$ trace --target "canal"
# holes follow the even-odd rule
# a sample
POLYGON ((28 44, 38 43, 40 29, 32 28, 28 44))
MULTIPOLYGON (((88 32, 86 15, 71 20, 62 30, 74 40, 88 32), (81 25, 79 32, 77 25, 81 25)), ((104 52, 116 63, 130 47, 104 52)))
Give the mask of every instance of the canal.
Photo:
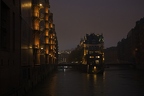
POLYGON ((144 96, 144 72, 139 70, 136 70, 130 67, 121 66, 110 66, 106 68, 103 74, 89 74, 81 72, 76 70, 70 69, 58 69, 58 71, 54 73, 48 78, 44 81, 42 82, 38 85, 25 96, 144 96))

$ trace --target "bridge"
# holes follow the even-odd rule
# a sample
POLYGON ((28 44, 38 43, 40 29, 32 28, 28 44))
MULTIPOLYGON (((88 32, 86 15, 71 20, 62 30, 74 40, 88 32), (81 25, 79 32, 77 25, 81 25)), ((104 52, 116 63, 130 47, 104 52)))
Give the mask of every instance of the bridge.
POLYGON ((92 65, 91 69, 89 66, 91 65, 87 65, 79 63, 62 63, 60 64, 56 64, 57 68, 60 69, 69 69, 70 68, 77 69, 84 72, 92 72, 93 73, 94 72, 98 73, 96 72, 103 72, 105 68, 113 67, 124 68, 134 68, 135 67, 134 64, 130 63, 126 63, 120 64, 119 63, 117 64, 111 63, 113 64, 104 64, 103 68, 100 68, 100 70, 97 68, 100 66, 92 65), (89 71, 88 70, 88 68, 90 68, 89 71))
POLYGON ((80 69, 81 67, 82 65, 83 67, 83 64, 77 63, 59 63, 61 64, 56 64, 57 68, 64 69, 72 68, 76 69, 80 69))
POLYGON ((74 63, 60 63, 62 64, 57 64, 57 68, 60 69, 67 69, 71 68, 76 69, 80 71, 91 73, 96 73, 105 71, 103 70, 104 68, 103 64, 88 64, 74 63))
POLYGON ((81 64, 79 63, 59 63, 61 64, 57 64, 57 66, 77 66, 81 64))

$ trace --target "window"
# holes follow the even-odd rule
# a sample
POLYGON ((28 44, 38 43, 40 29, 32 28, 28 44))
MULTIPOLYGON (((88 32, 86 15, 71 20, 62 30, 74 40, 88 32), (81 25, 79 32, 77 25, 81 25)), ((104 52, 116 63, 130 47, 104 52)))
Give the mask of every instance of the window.
POLYGON ((94 56, 90 56, 89 58, 94 58, 94 56))
POLYGON ((95 63, 98 64, 99 64, 99 60, 95 60, 95 63))
POLYGON ((93 51, 89 51, 89 54, 93 54, 94 52, 93 51))
POLYGON ((96 58, 100 58, 100 56, 96 56, 96 58))

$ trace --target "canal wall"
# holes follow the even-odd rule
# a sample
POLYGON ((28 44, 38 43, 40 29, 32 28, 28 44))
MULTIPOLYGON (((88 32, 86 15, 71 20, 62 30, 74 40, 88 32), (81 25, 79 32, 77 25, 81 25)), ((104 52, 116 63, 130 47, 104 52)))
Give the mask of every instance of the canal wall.
POLYGON ((39 65, 31 67, 27 66, 28 67, 21 67, 20 78, 20 80, 16 82, 20 82, 19 87, 20 88, 13 88, 13 90, 6 91, 8 92, 4 94, 1 95, 4 96, 26 96, 27 93, 32 90, 40 83, 43 81, 55 71, 57 67, 56 68, 56 64, 41 64, 43 65, 39 65))
POLYGON ((55 64, 41 64, 43 65, 36 66, 30 69, 30 73, 29 74, 30 76, 31 77, 26 80, 22 80, 22 84, 20 90, 19 92, 18 90, 18 96, 25 95, 28 91, 33 90, 34 87, 38 85, 36 84, 38 84, 43 81, 51 74, 56 70, 56 68, 55 64))

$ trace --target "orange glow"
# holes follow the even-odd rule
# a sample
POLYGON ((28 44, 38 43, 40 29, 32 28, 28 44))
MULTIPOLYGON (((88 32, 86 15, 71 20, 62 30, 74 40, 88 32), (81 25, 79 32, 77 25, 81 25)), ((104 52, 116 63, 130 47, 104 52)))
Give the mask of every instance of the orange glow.
POLYGON ((53 28, 53 24, 50 24, 50 28, 53 28))
POLYGON ((39 30, 39 21, 38 20, 34 20, 34 28, 35 30, 39 30))
POLYGON ((53 49, 52 45, 51 48, 52 49, 53 49))
POLYGON ((47 48, 46 53, 47 55, 49 53, 47 48))
POLYGON ((90 56, 89 58, 94 58, 94 56, 90 56))
POLYGON ((50 43, 49 42, 48 38, 46 38, 46 44, 50 43))
POLYGON ((35 39, 34 44, 34 45, 38 47, 39 49, 39 36, 37 35, 35 35, 34 41, 35 39))
POLYGON ((34 26, 34 30, 39 30, 39 26, 34 26))
POLYGON ((28 3, 24 3, 20 6, 23 8, 30 8, 32 4, 30 3, 32 2, 26 2, 28 3))
POLYGON ((37 17, 39 17, 39 7, 37 6, 34 7, 33 15, 37 17))
POLYGON ((38 17, 39 17, 39 13, 37 12, 33 12, 33 16, 38 17))
POLYGON ((45 35, 48 36, 49 34, 48 30, 45 30, 45 35))
POLYGON ((47 13, 49 12, 48 7, 45 8, 45 9, 46 14, 47 13))
POLYGON ((45 25, 46 28, 49 28, 49 24, 47 22, 45 25))
POLYGON ((52 40, 51 39, 51 44, 53 44, 52 40))
POLYGON ((46 32, 46 36, 48 36, 48 32, 46 32))
POLYGON ((53 37, 51 34, 51 39, 53 37))
POLYGON ((36 44, 35 43, 34 48, 39 48, 39 46, 40 45, 36 44))
POLYGON ((45 20, 49 21, 48 20, 48 15, 45 15, 45 20))

